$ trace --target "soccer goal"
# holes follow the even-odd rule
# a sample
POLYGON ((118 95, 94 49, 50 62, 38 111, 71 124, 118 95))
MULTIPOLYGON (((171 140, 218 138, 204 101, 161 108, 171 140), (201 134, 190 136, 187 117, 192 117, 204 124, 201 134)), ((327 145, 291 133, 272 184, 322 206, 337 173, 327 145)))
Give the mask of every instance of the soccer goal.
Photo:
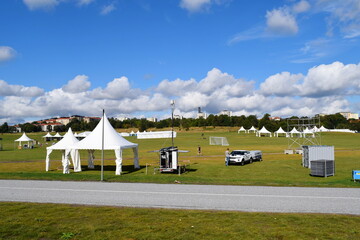
POLYGON ((228 146, 229 144, 226 137, 216 137, 210 136, 209 141, 210 139, 210 145, 217 145, 228 146))

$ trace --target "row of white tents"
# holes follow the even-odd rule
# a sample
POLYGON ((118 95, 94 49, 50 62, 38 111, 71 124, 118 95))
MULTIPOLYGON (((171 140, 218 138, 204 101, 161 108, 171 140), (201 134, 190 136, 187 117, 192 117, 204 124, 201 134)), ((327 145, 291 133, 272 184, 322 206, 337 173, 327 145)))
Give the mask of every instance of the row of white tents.
POLYGON ((320 132, 348 132, 353 133, 356 131, 352 131, 348 129, 326 129, 323 125, 319 128, 316 127, 316 126, 311 129, 307 127, 302 131, 297 130, 294 126, 292 130, 287 132, 282 129, 282 127, 279 127, 279 129, 273 133, 267 130, 265 126, 264 126, 259 130, 257 130, 253 125, 250 129, 246 130, 243 126, 238 130, 238 133, 245 132, 245 133, 249 133, 253 132, 255 133, 257 137, 267 136, 272 137, 272 136, 277 137, 281 136, 288 137, 306 137, 310 136, 311 137, 315 137, 315 133, 320 132))

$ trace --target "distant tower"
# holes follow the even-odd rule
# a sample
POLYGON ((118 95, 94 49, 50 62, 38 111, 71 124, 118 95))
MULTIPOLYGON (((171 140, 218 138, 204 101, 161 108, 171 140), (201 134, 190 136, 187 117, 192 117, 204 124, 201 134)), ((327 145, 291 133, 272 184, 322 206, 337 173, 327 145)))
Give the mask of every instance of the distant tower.
POLYGON ((203 113, 201 111, 201 107, 198 107, 198 113, 203 113))

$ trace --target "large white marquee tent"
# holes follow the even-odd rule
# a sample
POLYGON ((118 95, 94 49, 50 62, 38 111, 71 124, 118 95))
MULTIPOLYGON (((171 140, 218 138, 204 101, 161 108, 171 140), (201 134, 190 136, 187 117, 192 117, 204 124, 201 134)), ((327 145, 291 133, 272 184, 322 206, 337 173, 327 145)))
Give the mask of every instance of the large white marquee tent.
POLYGON ((138 144, 132 143, 123 138, 111 125, 107 118, 105 114, 101 120, 93 131, 89 135, 79 142, 71 147, 78 153, 75 155, 78 159, 79 163, 80 162, 79 150, 89 150, 89 167, 93 166, 93 154, 95 150, 102 150, 102 146, 104 150, 114 150, 116 158, 116 169, 115 174, 120 175, 122 171, 122 151, 129 148, 133 149, 134 157, 134 167, 139 169, 138 154, 138 144), (104 146, 102 143, 102 138, 104 135, 104 146))

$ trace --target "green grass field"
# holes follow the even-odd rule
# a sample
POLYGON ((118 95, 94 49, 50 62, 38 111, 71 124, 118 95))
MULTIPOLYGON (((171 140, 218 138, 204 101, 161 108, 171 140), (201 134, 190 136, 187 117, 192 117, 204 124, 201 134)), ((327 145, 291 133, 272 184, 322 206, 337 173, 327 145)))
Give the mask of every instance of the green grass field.
MULTIPOLYGON (((186 184, 220 184, 241 185, 298 186, 337 187, 360 187, 359 183, 351 182, 351 170, 360 169, 360 134, 340 133, 323 133, 321 137, 321 144, 335 146, 335 159, 336 167, 335 176, 325 178, 309 176, 310 170, 301 166, 301 155, 288 155, 282 154, 288 145, 288 138, 259 138, 252 134, 238 134, 235 128, 211 128, 205 129, 198 129, 178 132, 175 144, 179 149, 191 151, 187 153, 180 153, 180 162, 190 160, 190 167, 186 173, 180 175, 154 173, 154 167, 158 167, 158 154, 149 152, 164 147, 171 145, 171 139, 155 139, 139 140, 134 137, 126 138, 131 141, 139 144, 140 170, 134 169, 132 163, 132 150, 123 151, 124 162, 123 167, 123 173, 120 177, 115 175, 115 156, 113 151, 105 151, 104 181, 136 182, 172 183, 176 180, 186 184), (224 152, 227 147, 223 146, 209 146, 209 136, 223 136, 228 138, 230 150, 238 149, 259 150, 263 151, 263 161, 242 166, 232 165, 227 168, 224 164, 224 152), (202 155, 197 157, 197 148, 199 144, 202 149, 202 155), (146 164, 151 164, 148 168, 148 174, 146 174, 146 164)), ((28 134, 28 136, 43 143, 42 147, 38 146, 34 149, 18 149, 14 141, 21 134, 5 134, 1 136, 4 151, 0 151, 0 179, 35 179, 95 181, 100 179, 100 165, 101 151, 95 152, 95 162, 96 168, 93 170, 87 169, 87 152, 81 152, 83 172, 78 173, 62 174, 61 163, 61 156, 59 151, 54 151, 51 155, 51 168, 49 172, 45 172, 45 166, 46 146, 42 138, 43 133, 28 134)))
MULTIPOLYGON (((97 207, 73 205, 18 203, 0 202, 1 213, 0 224, 0 239, 177 239, 360 239, 360 216, 325 214, 246 213, 242 212, 181 210, 97 207)), ((210 128, 179 132, 174 144, 190 153, 181 153, 179 161, 190 160, 190 169, 182 175, 153 173, 158 161, 158 155, 149 151, 172 145, 170 139, 138 140, 133 136, 128 139, 139 144, 139 152, 141 169, 135 170, 132 165, 132 152, 127 150, 123 152, 124 161, 122 176, 115 176, 114 151, 105 151, 105 181, 171 183, 177 180, 184 184, 208 184, 329 187, 360 187, 360 183, 351 181, 351 170, 360 168, 360 134, 324 133, 321 137, 321 145, 335 145, 335 155, 336 169, 335 176, 325 178, 309 176, 310 170, 301 166, 301 156, 282 154, 289 144, 287 138, 258 138, 251 134, 238 134, 234 128, 210 128), (264 161, 240 166, 232 165, 227 168, 224 164, 224 152, 227 147, 209 145, 209 136, 227 136, 231 150, 237 149, 260 150, 264 153, 264 161), (197 156, 197 146, 202 146, 202 156, 197 156), (146 164, 151 164, 146 174, 146 164)), ((60 180, 100 181, 100 151, 96 152, 96 168, 92 170, 87 169, 87 152, 81 152, 83 172, 78 173, 62 174, 60 151, 54 151, 51 155, 52 164, 50 172, 45 172, 45 160, 46 150, 41 134, 27 134, 32 138, 43 143, 42 147, 18 150, 14 142, 21 134, 1 134, 3 150, 0 154, 0 179, 37 179, 60 180)))
POLYGON ((123 208, 51 204, 15 203, 0 203, 2 211, 0 222, 0 239, 25 239, 101 239, 105 240, 132 239, 228 239, 337 239, 360 239, 360 216, 324 214, 291 214, 269 213, 247 213, 224 211, 171 210, 161 209, 123 208))

